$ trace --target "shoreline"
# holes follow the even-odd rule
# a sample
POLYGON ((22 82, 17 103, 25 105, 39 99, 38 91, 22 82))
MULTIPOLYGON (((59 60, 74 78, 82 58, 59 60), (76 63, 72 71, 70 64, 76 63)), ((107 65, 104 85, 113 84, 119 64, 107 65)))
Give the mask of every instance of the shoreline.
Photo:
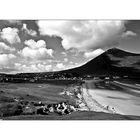
POLYGON ((100 103, 96 100, 89 94, 89 90, 87 84, 88 83, 86 83, 82 85, 83 97, 87 105, 90 109, 89 111, 103 112, 107 113, 116 114, 116 111, 115 110, 111 108, 107 108, 107 106, 105 106, 100 103))
MULTIPOLYGON (((60 94, 62 95, 67 95, 71 98, 73 98, 76 102, 77 107, 78 105, 77 111, 87 111, 102 112, 113 114, 117 114, 117 112, 113 109, 115 108, 108 106, 110 105, 103 105, 100 103, 89 94, 89 90, 87 84, 88 83, 84 83, 80 85, 73 85, 70 87, 68 87, 64 90, 65 91, 60 94)), ((120 114, 119 112, 118 114, 120 114)))
MULTIPOLYGON (((135 90, 131 88, 124 86, 124 88, 121 84, 121 88, 120 90, 120 85, 116 85, 118 84, 111 82, 110 83, 106 85, 106 83, 102 84, 98 83, 98 85, 97 86, 96 81, 87 81, 86 80, 85 85, 87 85, 88 91, 87 93, 91 95, 89 96, 94 100, 92 101, 97 101, 99 103, 104 107, 110 106, 108 107, 111 109, 113 107, 115 111, 115 114, 126 115, 140 116, 140 103, 139 105, 140 97, 139 92, 140 90, 135 90), (112 89, 112 87, 115 85, 115 89, 112 89), (101 85, 104 88, 100 88, 101 85), (94 84, 95 82, 95 86, 94 84), (110 88, 108 88, 109 86, 110 88)), ((104 110, 100 110, 103 112, 106 112, 106 111, 104 110)), ((99 109, 97 108, 97 111, 101 109, 99 109)), ((107 112, 107 113, 111 113, 109 112, 107 112)), ((85 88, 86 90, 86 87, 85 88)))

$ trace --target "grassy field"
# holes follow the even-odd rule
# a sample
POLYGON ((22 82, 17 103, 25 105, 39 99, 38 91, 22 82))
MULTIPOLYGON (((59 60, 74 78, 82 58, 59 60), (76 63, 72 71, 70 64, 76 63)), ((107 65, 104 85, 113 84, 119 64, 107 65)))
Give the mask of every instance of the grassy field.
POLYGON ((6 120, 133 120, 140 119, 140 117, 134 116, 125 116, 116 114, 116 115, 111 114, 107 113, 90 111, 82 111, 74 112, 68 115, 63 115, 61 116, 57 114, 41 115, 18 115, 19 112, 17 110, 19 109, 18 104, 14 102, 14 98, 23 100, 29 102, 37 102, 42 101, 42 102, 47 104, 54 103, 58 103, 62 101, 66 101, 66 100, 70 102, 70 104, 75 104, 75 100, 66 95, 62 95, 63 90, 69 86, 71 85, 66 84, 58 84, 60 85, 52 84, 47 84, 41 83, 43 84, 35 83, 0 83, 0 115, 4 113, 5 113, 5 117, 1 116, 1 119, 6 120))
POLYGON ((11 98, 19 98, 29 101, 42 101, 46 102, 51 103, 57 102, 64 99, 63 97, 59 95, 60 91, 61 93, 65 87, 66 86, 61 86, 46 84, 28 84, 30 83, 25 84, 21 83, 23 84, 9 84, 5 83, 7 84, 0 84, 0 91, 2 92, 1 95, 2 96, 4 96, 8 98, 8 97, 11 98))
MULTIPOLYGON (((75 101, 67 96, 61 95, 59 94, 63 92, 63 90, 69 85, 60 84, 62 85, 50 84, 45 84, 27 83, 6 83, 0 83, 0 114, 2 116, 1 114, 5 114, 6 117, 15 115, 16 113, 15 114, 14 110, 17 110, 18 106, 16 102, 14 100, 15 98, 21 100, 22 100, 26 102, 38 102, 40 101, 45 104, 58 103, 62 101, 68 101, 72 104, 75 104, 75 101)), ((19 118, 20 120, 20 116, 16 116, 19 118)))

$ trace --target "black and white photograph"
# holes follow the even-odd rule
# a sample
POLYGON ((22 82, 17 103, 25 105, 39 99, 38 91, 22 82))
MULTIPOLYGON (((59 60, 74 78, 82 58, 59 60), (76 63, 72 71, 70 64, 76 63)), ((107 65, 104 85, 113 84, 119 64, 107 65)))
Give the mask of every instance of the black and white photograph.
POLYGON ((140 20, 122 20, 80 19, 69 20, 65 19, 19 20, 0 20, 0 119, 5 120, 140 120, 140 40, 140 20))
POLYGON ((113 0, 81 0, 34 0, 5 0, 0 2, 0 94, 0 139, 5 140, 47 140, 103 140, 134 140, 139 138, 140 118, 140 27, 139 0, 113 0))

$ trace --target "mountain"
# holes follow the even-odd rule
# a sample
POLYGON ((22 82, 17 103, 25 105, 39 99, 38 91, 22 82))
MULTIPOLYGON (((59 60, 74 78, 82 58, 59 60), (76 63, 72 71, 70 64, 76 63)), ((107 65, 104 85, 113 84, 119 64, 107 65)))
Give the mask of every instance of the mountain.
POLYGON ((122 76, 127 75, 131 77, 140 77, 140 54, 136 54, 124 51, 117 48, 113 48, 108 50, 107 51, 95 58, 83 65, 79 67, 67 70, 61 71, 60 73, 69 73, 80 75, 80 76, 85 75, 115 75, 122 76))
POLYGON ((117 48, 113 48, 111 49, 110 49, 83 65, 82 66, 66 70, 59 71, 53 72, 49 72, 31 73, 18 73, 14 75, 10 75, 0 74, 2 77, 5 76, 19 78, 27 78, 40 77, 57 78, 62 77, 64 76, 68 78, 71 77, 76 77, 88 75, 99 76, 128 76, 131 78, 140 78, 140 54, 137 54, 129 52, 117 48))

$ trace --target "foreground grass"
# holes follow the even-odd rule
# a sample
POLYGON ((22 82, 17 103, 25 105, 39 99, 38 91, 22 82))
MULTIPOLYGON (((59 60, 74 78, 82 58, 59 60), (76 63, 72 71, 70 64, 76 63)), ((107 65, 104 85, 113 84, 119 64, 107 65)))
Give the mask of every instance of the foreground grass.
POLYGON ((61 91, 62 93, 65 87, 66 89, 67 85, 62 84, 64 85, 45 84, 26 83, 15 83, 17 84, 9 83, 1 83, 0 86, 0 116, 8 117, 9 116, 13 116, 20 115, 17 117, 20 117, 22 110, 21 111, 22 105, 15 101, 14 99, 16 98, 16 99, 24 101, 26 103, 27 101, 27 104, 33 102, 37 103, 40 101, 44 103, 45 104, 49 104, 58 103, 64 101, 68 101, 72 104, 75 104, 75 101, 67 96, 60 95, 61 91))
POLYGON ((140 117, 136 116, 128 116, 116 114, 111 114, 100 112, 86 111, 82 111, 80 112, 75 112, 71 114, 67 115, 65 115, 61 116, 56 114, 44 115, 27 115, 13 116, 1 118, 1 119, 6 120, 140 120, 140 117))
POLYGON ((75 102, 73 99, 68 96, 60 95, 59 93, 63 92, 64 88, 66 88, 68 85, 63 84, 59 85, 49 84, 45 84, 23 83, 19 84, 7 83, 1 83, 0 86, 0 113, 4 113, 6 114, 3 118, 1 115, 0 119, 7 120, 140 120, 140 117, 136 116, 127 116, 116 114, 112 114, 100 112, 87 111, 83 111, 73 112, 72 114, 66 115, 51 114, 47 115, 19 115, 17 114, 21 112, 17 112, 17 110, 20 111, 20 108, 17 103, 15 103, 13 99, 16 98, 22 99, 22 100, 30 102, 36 102, 41 101, 44 103, 57 103, 59 102, 68 100, 71 104, 74 104, 75 102))

